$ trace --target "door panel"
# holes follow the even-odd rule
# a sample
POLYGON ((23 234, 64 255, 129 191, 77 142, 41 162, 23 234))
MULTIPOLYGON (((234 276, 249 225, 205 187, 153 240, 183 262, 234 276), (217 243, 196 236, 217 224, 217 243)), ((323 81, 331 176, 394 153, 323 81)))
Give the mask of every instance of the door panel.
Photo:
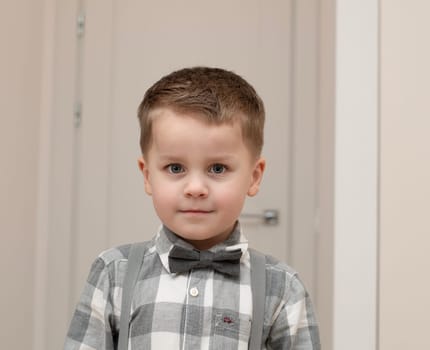
POLYGON ((290 11, 289 2, 279 2, 278 8, 262 9, 259 1, 247 2, 246 10, 239 1, 188 1, 185 8, 182 2, 173 7, 171 2, 158 2, 150 6, 141 1, 122 2, 115 10, 116 15, 113 68, 112 133, 111 163, 112 175, 109 227, 111 231, 110 244, 150 238, 158 225, 158 220, 153 213, 151 201, 143 192, 143 183, 136 166, 136 159, 139 155, 136 110, 145 90, 164 74, 181 67, 199 65, 221 66, 241 74, 254 85, 265 101, 267 110, 266 142, 264 154, 268 162, 268 167, 261 193, 254 199, 248 202, 244 211, 257 214, 270 207, 281 210, 280 226, 265 227, 244 221, 244 228, 253 244, 281 258, 286 259, 287 228, 286 224, 288 189, 288 153, 290 78, 290 11))

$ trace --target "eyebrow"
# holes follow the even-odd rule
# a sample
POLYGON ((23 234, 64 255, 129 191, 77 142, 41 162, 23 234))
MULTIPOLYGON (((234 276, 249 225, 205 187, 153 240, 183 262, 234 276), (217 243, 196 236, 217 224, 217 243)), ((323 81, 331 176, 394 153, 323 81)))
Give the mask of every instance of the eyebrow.
MULTIPOLYGON (((235 155, 227 154, 218 154, 220 155, 208 156, 207 159, 210 162, 226 162, 235 160, 237 158, 235 155)), ((181 161, 182 159, 187 157, 187 155, 182 155, 171 153, 173 154, 160 154, 159 156, 159 160, 162 161, 181 161)))

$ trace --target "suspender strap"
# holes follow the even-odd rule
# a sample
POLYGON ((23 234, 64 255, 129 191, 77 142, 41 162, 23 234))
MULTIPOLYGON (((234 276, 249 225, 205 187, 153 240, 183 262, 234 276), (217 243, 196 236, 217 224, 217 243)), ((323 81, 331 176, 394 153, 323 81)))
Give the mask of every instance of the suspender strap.
POLYGON ((118 344, 117 350, 126 350, 128 349, 130 318, 131 304, 134 290, 137 279, 143 260, 145 250, 143 243, 136 243, 131 245, 126 273, 122 290, 122 299, 120 320, 120 324, 118 344))
POLYGON ((251 276, 251 284, 253 304, 253 311, 251 329, 251 336, 249 348, 251 350, 261 350, 262 339, 264 318, 265 313, 264 311, 265 307, 266 285, 266 279, 265 256, 261 253, 253 249, 249 249, 250 254, 251 276))

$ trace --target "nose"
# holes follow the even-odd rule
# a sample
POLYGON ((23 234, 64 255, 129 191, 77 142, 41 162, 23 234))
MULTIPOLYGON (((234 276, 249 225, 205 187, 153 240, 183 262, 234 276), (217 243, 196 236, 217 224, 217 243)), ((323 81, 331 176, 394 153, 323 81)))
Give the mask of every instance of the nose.
POLYGON ((186 184, 184 188, 184 193, 186 197, 203 198, 207 197, 208 195, 208 189, 207 185, 202 177, 196 174, 197 175, 189 176, 186 183, 186 184))

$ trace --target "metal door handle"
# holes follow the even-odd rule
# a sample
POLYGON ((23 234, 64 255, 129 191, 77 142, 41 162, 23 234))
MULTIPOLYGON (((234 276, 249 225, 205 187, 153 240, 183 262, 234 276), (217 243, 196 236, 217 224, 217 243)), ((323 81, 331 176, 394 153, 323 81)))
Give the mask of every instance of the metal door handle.
POLYGON ((249 218, 252 219, 258 219, 262 220, 265 225, 277 225, 279 222, 279 211, 276 209, 266 209, 268 210, 264 210, 262 214, 243 213, 242 212, 241 217, 245 219, 249 218))

